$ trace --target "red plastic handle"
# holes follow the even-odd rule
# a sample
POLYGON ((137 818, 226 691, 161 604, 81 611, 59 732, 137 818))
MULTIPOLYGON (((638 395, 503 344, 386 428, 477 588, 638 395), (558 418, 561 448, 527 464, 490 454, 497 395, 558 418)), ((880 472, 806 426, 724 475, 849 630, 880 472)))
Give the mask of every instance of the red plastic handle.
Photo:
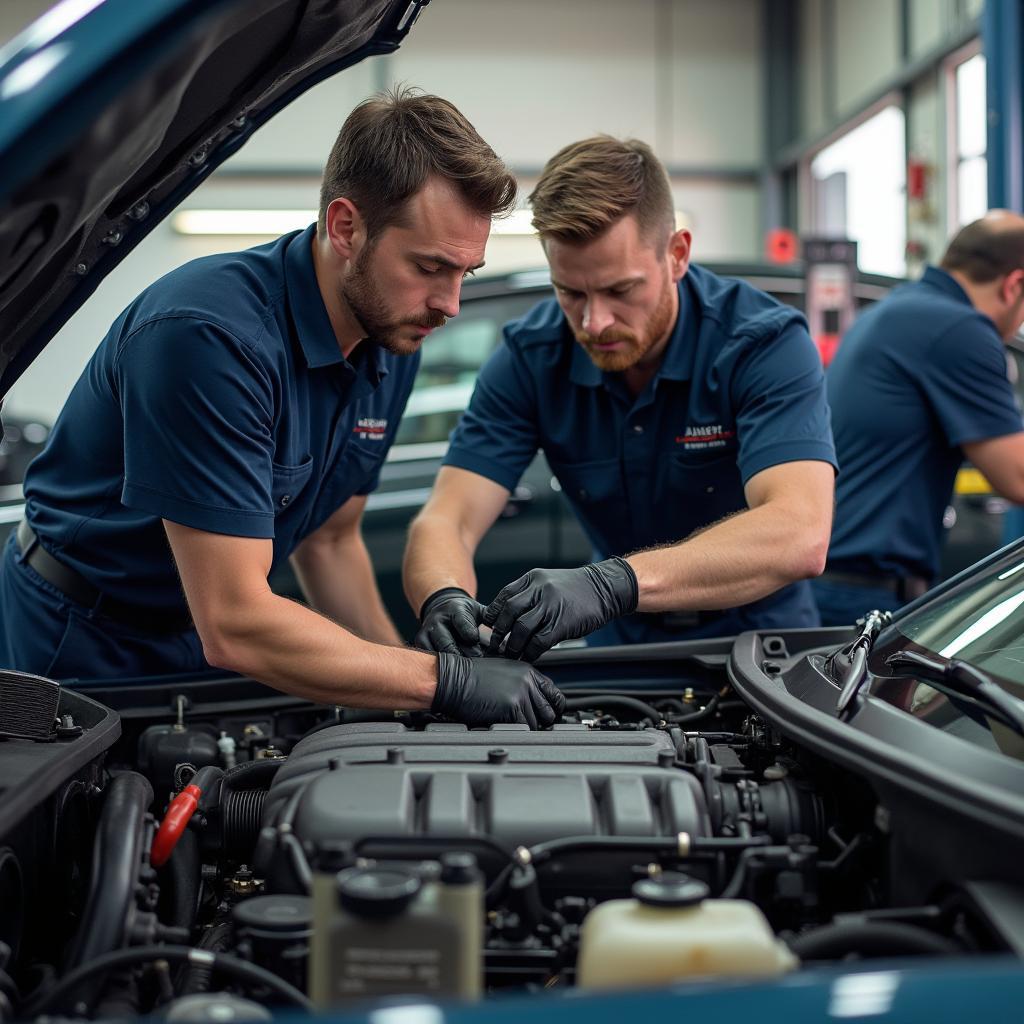
POLYGON ((172 801, 154 839, 150 853, 150 862, 155 867, 161 867, 169 858, 197 807, 201 792, 199 788, 193 785, 188 785, 172 801))

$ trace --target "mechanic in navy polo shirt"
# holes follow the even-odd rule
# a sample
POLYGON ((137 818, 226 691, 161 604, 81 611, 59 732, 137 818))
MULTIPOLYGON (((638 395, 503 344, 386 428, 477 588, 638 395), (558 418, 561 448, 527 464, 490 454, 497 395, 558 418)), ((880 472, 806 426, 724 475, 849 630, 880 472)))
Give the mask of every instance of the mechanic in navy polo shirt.
POLYGON ((994 211, 962 229, 952 240, 939 267, 928 267, 921 281, 901 287, 857 319, 844 338, 826 376, 840 468, 835 519, 826 573, 813 585, 824 625, 849 625, 871 609, 892 610, 925 591, 938 577, 944 512, 951 499, 957 470, 965 457, 984 474, 997 492, 1017 502, 1024 502, 1024 436, 1021 417, 1007 374, 1004 344, 1024 323, 1024 217, 1005 211, 994 211))
POLYGON ((118 318, 82 374, 25 482, 26 519, 6 548, 0 579, 5 665, 58 678, 106 678, 201 670, 211 663, 318 702, 407 709, 428 708, 476 725, 505 721, 549 725, 562 707, 561 693, 533 668, 498 659, 435 658, 403 646, 380 598, 360 529, 361 515, 403 412, 426 335, 457 313, 463 276, 481 265, 492 216, 511 207, 517 190, 513 176, 455 107, 443 99, 403 90, 361 103, 343 125, 325 171, 318 224, 252 250, 195 260, 152 285, 118 318), (289 555, 313 609, 272 594, 267 577, 289 555))
POLYGON ((666 172, 646 144, 601 136, 567 146, 548 163, 531 198, 536 226, 549 262, 556 296, 505 328, 505 342, 484 367, 427 504, 412 526, 404 573, 407 596, 422 618, 417 643, 433 650, 481 652, 478 621, 493 627, 490 649, 531 660, 559 641, 587 635, 592 643, 651 641, 731 634, 748 628, 814 625, 818 619, 807 581, 824 566, 833 503, 834 457, 820 363, 801 314, 744 283, 722 278, 690 263, 691 232, 674 228, 674 205, 666 172), (539 448, 543 451, 593 545, 595 563, 574 569, 536 569, 503 589, 485 610, 474 600, 473 552, 539 448))

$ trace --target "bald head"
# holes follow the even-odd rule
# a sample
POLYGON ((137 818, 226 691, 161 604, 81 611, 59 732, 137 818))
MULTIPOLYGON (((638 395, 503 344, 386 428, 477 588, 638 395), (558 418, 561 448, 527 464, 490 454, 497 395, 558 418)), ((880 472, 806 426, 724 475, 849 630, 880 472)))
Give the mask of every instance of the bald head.
POLYGON ((1010 210, 991 210, 983 217, 964 227, 951 241, 941 262, 941 267, 950 272, 957 271, 973 283, 984 284, 994 281, 1024 267, 1024 217, 1010 210))

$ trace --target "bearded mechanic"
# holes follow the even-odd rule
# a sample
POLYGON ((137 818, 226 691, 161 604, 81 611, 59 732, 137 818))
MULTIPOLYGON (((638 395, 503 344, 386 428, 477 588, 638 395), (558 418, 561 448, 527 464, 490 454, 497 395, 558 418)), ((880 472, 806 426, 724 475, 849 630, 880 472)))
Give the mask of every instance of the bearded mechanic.
POLYGON ((557 687, 529 667, 404 649, 379 595, 358 524, 412 388, 420 346, 430 331, 458 312, 462 278, 481 265, 492 216, 510 208, 517 192, 513 176, 456 107, 441 98, 404 90, 369 100, 354 109, 342 127, 325 170, 318 223, 253 250, 195 260, 149 286, 114 323, 76 384, 43 451, 25 477, 26 518, 6 547, 0 581, 5 665, 58 678, 110 678, 227 668, 320 703, 432 710, 474 724, 505 722, 550 725, 563 703, 557 687), (273 567, 289 555, 312 608, 276 596, 267 581, 273 567))
POLYGON ((405 593, 422 620, 416 643, 429 650, 482 654, 479 623, 493 627, 488 652, 532 660, 561 640, 583 636, 598 644, 688 639, 758 628, 815 625, 818 617, 807 580, 822 571, 828 544, 836 466, 820 363, 802 315, 743 282, 722 278, 690 262, 691 233, 676 227, 668 174, 646 144, 600 136, 569 145, 548 162, 531 197, 533 220, 549 264, 556 295, 505 328, 503 343, 484 366, 427 503, 412 525, 404 565, 405 593), (474 552, 539 448, 545 456, 594 547, 594 563, 576 569, 535 569, 504 588, 485 609, 475 598, 474 552))

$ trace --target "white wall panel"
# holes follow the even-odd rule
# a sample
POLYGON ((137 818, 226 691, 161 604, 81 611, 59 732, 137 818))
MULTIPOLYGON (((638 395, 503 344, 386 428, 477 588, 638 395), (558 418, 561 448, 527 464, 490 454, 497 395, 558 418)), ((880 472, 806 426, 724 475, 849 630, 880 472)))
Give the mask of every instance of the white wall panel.
POLYGON ((824 132, 827 126, 825 100, 825 71, 824 64, 822 0, 801 0, 799 11, 798 70, 797 87, 798 93, 800 137, 809 138, 824 132))
POLYGON ((654 142, 656 123, 656 5, 655 0, 559 0, 517 0, 513 5, 495 0, 441 0, 428 6, 405 46, 392 57, 391 71, 395 80, 409 82, 445 96, 457 104, 499 154, 518 167, 538 167, 561 146, 596 132, 635 136, 654 142))
POLYGON ((909 49, 912 57, 920 56, 941 43, 948 31, 952 20, 952 0, 908 0, 908 9, 909 49))
POLYGON ((900 66, 900 28, 898 0, 839 0, 835 4, 835 74, 837 110, 841 116, 852 113, 894 74, 900 66))
POLYGON ((674 188, 677 209, 685 214, 693 235, 693 257, 696 262, 714 260, 758 260, 762 252, 760 216, 760 197, 756 185, 726 184, 715 181, 695 179, 677 183, 674 188))
POLYGON ((763 64, 761 56, 761 6, 758 0, 690 0, 672 5, 671 145, 667 158, 675 165, 760 165, 763 155, 763 64))

